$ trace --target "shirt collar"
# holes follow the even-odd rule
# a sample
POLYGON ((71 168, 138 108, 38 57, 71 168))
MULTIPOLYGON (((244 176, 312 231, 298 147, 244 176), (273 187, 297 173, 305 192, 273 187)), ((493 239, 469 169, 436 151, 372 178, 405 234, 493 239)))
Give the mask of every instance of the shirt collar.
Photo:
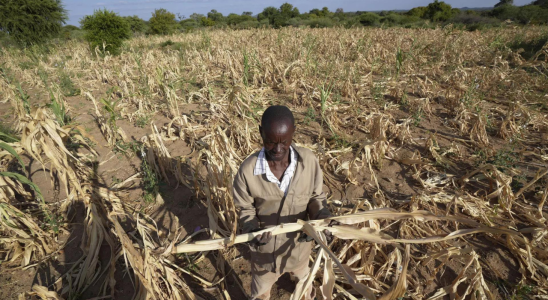
MULTIPOLYGON (((265 151, 264 146, 259 153, 257 161, 254 169, 254 173, 255 177, 257 175, 268 174, 267 170, 270 171, 270 169, 268 165, 268 161, 266 159, 265 151)), ((289 167, 288 165, 288 169, 293 169, 293 168, 297 163, 297 152, 292 145, 291 147, 290 145, 290 153, 291 161, 289 167)))

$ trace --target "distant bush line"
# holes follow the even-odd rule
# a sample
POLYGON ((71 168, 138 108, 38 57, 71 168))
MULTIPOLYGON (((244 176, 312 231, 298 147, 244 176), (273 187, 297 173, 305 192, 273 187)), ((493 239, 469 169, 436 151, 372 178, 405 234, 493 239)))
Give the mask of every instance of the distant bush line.
MULTIPOLYGON (((302 13, 295 7, 287 2, 278 7, 268 7, 255 16, 252 12, 244 12, 240 15, 232 13, 226 16, 214 9, 205 15, 194 13, 186 17, 180 14, 176 14, 163 9, 158 9, 153 12, 151 18, 147 21, 135 16, 120 17, 112 12, 100 11, 103 15, 109 13, 119 24, 122 17, 124 24, 115 25, 119 27, 129 28, 132 35, 166 35, 210 28, 235 29, 298 27, 324 28, 335 27, 377 27, 432 28, 453 24, 456 28, 471 31, 503 26, 507 24, 520 25, 542 25, 548 23, 548 0, 537 0, 528 5, 520 6, 514 6, 512 0, 502 0, 491 9, 462 10, 453 8, 447 3, 436 0, 427 6, 414 8, 408 11, 393 11, 371 12, 364 11, 346 12, 340 7, 334 13, 326 7, 319 9, 313 9, 308 12, 302 13)), ((93 15, 85 16, 81 21, 81 28, 72 25, 62 26, 58 32, 58 37, 64 40, 73 39, 79 40, 86 38, 94 46, 101 44, 90 37, 112 36, 112 34, 101 34, 97 27, 93 27, 95 31, 91 35, 84 25, 86 20, 93 16, 97 16, 98 10, 93 15)), ((10 45, 10 34, 0 26, 0 45, 10 45)), ((102 30, 111 30, 106 28, 102 30)))

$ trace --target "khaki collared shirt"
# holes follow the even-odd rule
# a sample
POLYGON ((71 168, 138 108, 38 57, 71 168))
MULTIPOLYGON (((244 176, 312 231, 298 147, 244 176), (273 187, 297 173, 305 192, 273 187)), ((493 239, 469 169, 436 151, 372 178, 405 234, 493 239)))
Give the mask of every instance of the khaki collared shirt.
MULTIPOLYGON (((258 158, 259 152, 252 155, 243 162, 234 179, 233 189, 234 203, 239 212, 240 224, 243 234, 258 229, 266 228, 285 223, 292 223, 298 220, 321 219, 328 217, 330 213, 327 208, 326 197, 323 191, 323 174, 317 159, 310 150, 292 145, 293 149, 298 153, 297 164, 294 176, 290 183, 286 196, 280 189, 277 184, 267 180, 266 174, 254 175, 254 168, 258 158)), ((285 234, 274 236, 270 242, 256 249, 252 248, 251 258, 252 263, 272 272, 277 271, 281 273, 293 271, 302 260, 308 260, 312 246, 312 242, 297 242, 300 232, 293 232, 285 234)))
POLYGON ((296 169, 297 163, 297 159, 298 155, 291 145, 290 150, 290 162, 284 173, 281 182, 272 172, 268 164, 266 157, 264 148, 259 152, 256 164, 254 170, 254 176, 265 174, 268 181, 276 183, 280 189, 284 192, 284 196, 288 192, 290 183, 294 175, 296 169))

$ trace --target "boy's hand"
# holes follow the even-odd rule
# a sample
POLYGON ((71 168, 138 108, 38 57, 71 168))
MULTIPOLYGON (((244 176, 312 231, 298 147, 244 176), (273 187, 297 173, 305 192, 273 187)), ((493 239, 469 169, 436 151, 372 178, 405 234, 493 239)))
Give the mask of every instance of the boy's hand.
POLYGON ((309 242, 313 240, 314 239, 305 233, 303 232, 302 231, 298 239, 298 242, 309 242))
MULTIPOLYGON (((327 240, 327 244, 330 244, 334 238, 330 230, 326 229, 322 231, 325 235, 327 240)), ((328 226, 329 227, 336 225, 340 225, 340 223, 334 220, 332 220, 328 226)))
MULTIPOLYGON (((252 246, 258 247, 259 246, 263 246, 267 244, 272 238, 272 232, 266 232, 256 236, 254 239, 249 242, 252 246)), ((262 229, 258 229, 254 231, 258 231, 262 229)))
MULTIPOLYGON (((305 233, 303 231, 298 239, 298 242, 309 242, 313 240, 314 239, 305 233)), ((332 233, 328 229, 324 229, 323 232, 325 235, 327 240, 327 244, 330 244, 333 239, 333 237, 332 233)), ((332 220, 328 226, 339 225, 340 225, 340 223, 336 221, 332 220)))

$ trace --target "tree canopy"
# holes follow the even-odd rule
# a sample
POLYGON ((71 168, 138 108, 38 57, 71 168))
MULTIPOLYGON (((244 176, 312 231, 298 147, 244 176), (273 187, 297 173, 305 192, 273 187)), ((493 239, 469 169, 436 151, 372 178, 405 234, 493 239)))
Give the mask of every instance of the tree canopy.
POLYGON ((535 5, 540 6, 546 8, 548 8, 548 0, 536 0, 531 3, 531 5, 535 5))
POLYGON ((10 37, 18 44, 22 46, 29 46, 33 44, 39 44, 44 42, 60 33, 67 19, 67 13, 60 0, 2 0, 0 3, 0 31, 6 34, 10 37))
POLYGON ((423 17, 429 19, 433 21, 445 21, 449 20, 452 16, 453 14, 451 5, 444 3, 446 2, 436 0, 435 1, 431 3, 427 6, 423 17))
MULTIPOLYGON (((352 12, 346 12, 341 8, 337 8, 335 12, 331 11, 328 7, 316 8, 304 13, 300 12, 298 8, 287 2, 278 7, 269 6, 265 8, 255 17, 252 12, 245 11, 241 14, 231 13, 225 16, 214 8, 206 14, 192 13, 187 19, 180 13, 175 14, 163 9, 159 9, 154 12, 148 23, 135 16, 124 17, 129 24, 133 32, 142 32, 148 27, 147 34, 170 34, 179 31, 187 31, 205 27, 228 27, 234 29, 240 29, 255 28, 265 26, 275 28, 290 26, 299 27, 303 26, 318 28, 337 26, 342 26, 348 28, 356 26, 402 26, 408 28, 430 28, 441 25, 454 24, 460 28, 470 30, 476 30, 500 25, 502 21, 511 20, 521 24, 548 24, 548 0, 534 0, 531 4, 522 6, 513 6, 513 0, 501 0, 492 10, 471 10, 461 11, 442 1, 432 0, 427 6, 421 6, 413 8, 406 12, 393 11, 371 12, 362 11, 352 12)), ((23 0, 27 1, 41 1, 39 0, 23 0)))
POLYGON ((511 0, 499 0, 501 1, 494 6, 495 7, 499 7, 505 5, 513 5, 513 2, 515 1, 511 0))
POLYGON ((108 51, 111 54, 119 54, 123 41, 131 37, 131 33, 130 26, 125 19, 114 12, 106 9, 101 10, 96 10, 93 15, 85 16, 80 22, 84 30, 86 30, 85 39, 89 42, 93 51, 98 47, 100 52, 104 52, 108 51))
POLYGON ((274 27, 277 28, 288 25, 288 20, 298 17, 300 14, 299 9, 286 2, 281 5, 279 9, 272 7, 268 7, 263 10, 258 16, 258 21, 268 20, 269 24, 274 27))
POLYGON ((168 10, 161 8, 163 9, 156 9, 152 14, 152 16, 149 21, 150 30, 149 33, 154 34, 164 35, 169 34, 173 34, 175 31, 178 23, 175 18, 175 14, 167 11, 168 10))
POLYGON ((145 30, 145 21, 138 17, 139 16, 133 15, 135 16, 128 16, 124 17, 125 19, 128 23, 132 32, 135 33, 140 32, 144 32, 145 30))

